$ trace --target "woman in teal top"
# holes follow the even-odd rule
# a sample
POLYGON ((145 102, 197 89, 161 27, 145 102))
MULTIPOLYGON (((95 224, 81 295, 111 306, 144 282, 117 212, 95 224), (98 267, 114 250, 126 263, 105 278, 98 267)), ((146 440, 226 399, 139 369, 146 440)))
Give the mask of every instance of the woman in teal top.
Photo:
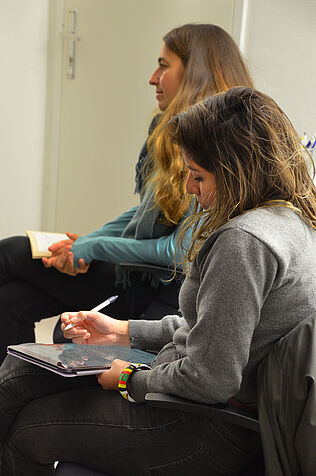
MULTIPOLYGON (((157 68, 148 81, 155 89, 160 114, 152 122, 146 143, 142 150, 138 165, 136 190, 140 195, 140 205, 124 213, 115 220, 84 237, 69 233, 69 240, 51 246, 52 257, 42 261, 31 259, 29 240, 25 237, 13 237, 0 241, 0 302, 2 330, 0 340, 0 361, 6 355, 6 345, 34 341, 34 323, 44 318, 59 314, 65 310, 90 309, 111 295, 119 295, 118 299, 107 308, 107 312, 122 319, 137 318, 145 311, 156 295, 166 284, 145 277, 138 273, 132 273, 128 276, 118 267, 121 261, 147 262, 167 266, 173 265, 175 257, 175 247, 179 226, 191 212, 191 197, 185 193, 185 173, 180 148, 171 142, 164 127, 171 117, 203 98, 237 85, 252 86, 251 80, 237 46, 229 35, 217 25, 189 24, 172 30, 164 37, 157 68)), ((173 283, 166 286, 174 286, 176 298, 177 285, 173 283)))

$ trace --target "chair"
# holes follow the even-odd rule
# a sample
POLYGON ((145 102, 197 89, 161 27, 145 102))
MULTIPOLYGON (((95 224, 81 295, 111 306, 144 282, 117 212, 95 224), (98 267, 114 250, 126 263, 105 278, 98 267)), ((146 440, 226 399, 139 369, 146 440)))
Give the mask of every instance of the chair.
MULTIPOLYGON (((200 403, 179 397, 157 393, 148 393, 145 397, 146 403, 154 407, 182 411, 202 415, 215 420, 221 421, 243 427, 256 433, 260 432, 258 416, 253 413, 243 409, 224 404, 213 405, 200 403)), ((265 472, 263 453, 261 451, 255 459, 248 464, 237 476, 264 476, 265 472)))
POLYGON ((139 273, 151 274, 162 279, 167 281, 174 277, 172 281, 166 285, 160 287, 154 300, 140 317, 143 319, 147 319, 151 320, 155 319, 159 319, 168 314, 179 314, 178 299, 178 295, 183 279, 183 274, 181 270, 177 270, 174 274, 174 269, 156 265, 149 263, 125 262, 121 262, 119 266, 128 270, 139 273))
MULTIPOLYGON (((145 311, 141 317, 143 319, 159 319, 168 314, 179 314, 178 305, 178 295, 182 280, 182 272, 177 270, 174 279, 167 285, 159 288, 156 297, 145 311)), ((166 267, 146 263, 122 262, 120 266, 131 271, 139 273, 150 273, 166 280, 170 279, 174 275, 174 270, 166 267)), ((61 322, 60 318, 56 324, 53 333, 53 342, 57 343, 68 342, 64 337, 60 327, 61 322)))
POLYGON ((275 343, 265 360, 259 365, 257 373, 260 423, 260 431, 266 463, 266 475, 271 476, 312 476, 316 475, 316 453, 315 449, 316 433, 316 313, 303 321, 285 336, 275 343))

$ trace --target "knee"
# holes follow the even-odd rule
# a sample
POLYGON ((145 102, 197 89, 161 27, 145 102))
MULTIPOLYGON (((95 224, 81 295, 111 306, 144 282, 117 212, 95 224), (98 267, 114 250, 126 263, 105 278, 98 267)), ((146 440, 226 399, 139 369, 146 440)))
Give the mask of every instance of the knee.
POLYGON ((29 261, 31 258, 31 251, 28 237, 20 236, 15 236, 0 240, 0 278, 1 276, 1 272, 3 276, 11 273, 12 269, 13 271, 16 263, 20 266, 27 260, 29 261))
POLYGON ((3 362, 0 367, 0 385, 2 385, 7 382, 8 382, 12 379, 16 378, 19 374, 23 375, 27 374, 27 370, 34 367, 33 365, 25 361, 10 355, 8 355, 3 362))
POLYGON ((30 253, 30 249, 29 238, 25 236, 14 236, 12 237, 11 237, 0 240, 0 255, 5 254, 12 254, 14 255, 27 252, 29 255, 30 253))

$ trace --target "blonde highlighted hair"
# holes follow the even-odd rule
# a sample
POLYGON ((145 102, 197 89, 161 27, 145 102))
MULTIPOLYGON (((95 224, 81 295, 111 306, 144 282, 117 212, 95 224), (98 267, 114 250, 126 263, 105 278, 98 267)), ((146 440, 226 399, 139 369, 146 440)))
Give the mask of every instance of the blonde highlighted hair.
MULTIPOLYGON (((237 87, 199 102, 186 111, 179 114, 170 121, 168 127, 169 133, 178 146, 182 147, 193 161, 214 175, 216 184, 216 194, 211 206, 208 210, 196 213, 187 221, 186 226, 192 226, 194 230, 187 254, 187 261, 192 261, 202 245, 212 232, 235 217, 251 209, 268 206, 284 206, 295 210, 312 228, 316 229, 316 189, 311 176, 308 162, 315 173, 313 161, 301 144, 300 139, 288 117, 270 97, 251 88, 237 87)), ((183 229, 182 236, 186 233, 183 229)))
POLYGON ((177 224, 188 208, 191 198, 185 193, 186 172, 183 167, 183 163, 181 151, 177 144, 171 141, 166 129, 166 125, 173 116, 186 109, 198 101, 216 93, 226 90, 231 87, 240 85, 252 87, 253 83, 237 46, 228 33, 218 26, 209 24, 187 24, 172 30, 163 37, 164 44, 180 57, 184 66, 184 74, 176 95, 162 115, 148 141, 148 146, 151 153, 151 159, 146 165, 151 172, 149 180, 153 183, 155 204, 162 210, 167 224, 177 224))

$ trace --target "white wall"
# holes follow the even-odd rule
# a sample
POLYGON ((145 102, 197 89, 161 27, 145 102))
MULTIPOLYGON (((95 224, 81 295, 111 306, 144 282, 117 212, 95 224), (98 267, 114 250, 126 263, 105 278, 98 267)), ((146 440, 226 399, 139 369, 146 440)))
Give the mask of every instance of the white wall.
POLYGON ((257 88, 271 95, 291 119, 300 135, 305 131, 311 136, 316 132, 316 63, 315 59, 316 49, 316 0, 248 0, 248 7, 245 37, 245 54, 257 88))
POLYGON ((42 180, 44 137, 46 85, 48 0, 0 0, 0 138, 0 162, 1 166, 0 209, 0 237, 16 234, 24 234, 26 228, 40 228, 41 212, 42 180))

